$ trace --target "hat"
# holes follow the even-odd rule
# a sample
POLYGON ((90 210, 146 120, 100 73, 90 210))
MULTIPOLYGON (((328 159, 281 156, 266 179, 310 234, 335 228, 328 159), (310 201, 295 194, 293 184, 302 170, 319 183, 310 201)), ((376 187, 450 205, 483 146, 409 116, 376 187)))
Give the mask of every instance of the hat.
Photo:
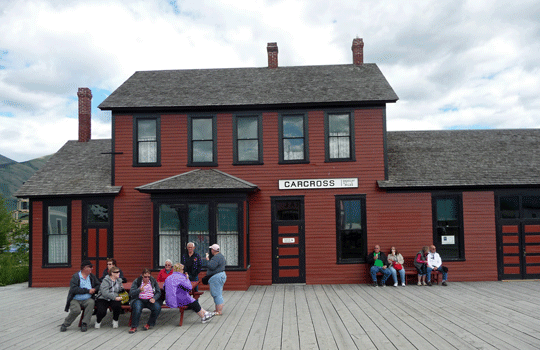
POLYGON ((83 262, 82 260, 81 267, 81 271, 84 267, 88 266, 93 267, 93 264, 88 260, 84 260, 83 262))
POLYGON ((218 244, 214 244, 208 248, 215 250, 219 252, 220 251, 220 247, 218 244))

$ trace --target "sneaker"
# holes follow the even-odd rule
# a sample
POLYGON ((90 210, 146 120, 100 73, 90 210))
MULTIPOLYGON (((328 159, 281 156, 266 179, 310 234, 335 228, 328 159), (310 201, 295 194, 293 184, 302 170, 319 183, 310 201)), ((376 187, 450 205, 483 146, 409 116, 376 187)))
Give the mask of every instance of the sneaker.
POLYGON ((398 285, 397 281, 396 284, 395 282, 393 286, 395 287, 399 286, 398 285))
POLYGON ((371 285, 372 287, 376 287, 379 285, 376 283, 372 283, 371 285))
POLYGON ((112 328, 116 328, 115 329, 119 327, 118 321, 113 320, 112 323, 112 328))
POLYGON ((402 287, 405 287, 407 285, 404 283, 402 283, 402 287))
POLYGON ((443 281, 442 284, 442 286, 447 286, 447 282, 445 281, 443 281))
POLYGON ((427 282, 427 286, 432 286, 432 283, 431 282, 427 282))
POLYGON ((95 324, 95 328, 98 329, 99 329, 101 325, 99 324, 101 323, 96 322, 95 324))
POLYGON ((86 323, 82 323, 81 328, 81 332, 86 332, 88 327, 87 328, 87 324, 86 323))
POLYGON ((422 284, 423 286, 427 286, 427 283, 426 282, 422 282, 422 284))
POLYGON ((64 332, 68 329, 67 328, 63 323, 60 328, 61 333, 62 332, 64 332))
POLYGON ((146 324, 143 328, 144 331, 148 330, 152 328, 153 327, 148 324, 146 324))
POLYGON ((201 321, 203 324, 208 322, 213 318, 214 314, 209 312, 206 312, 204 316, 201 321))
POLYGON ((417 284, 418 286, 422 286, 422 282, 418 282, 417 284))
POLYGON ((137 330, 137 328, 132 327, 131 329, 130 327, 129 334, 132 334, 136 332, 137 330))

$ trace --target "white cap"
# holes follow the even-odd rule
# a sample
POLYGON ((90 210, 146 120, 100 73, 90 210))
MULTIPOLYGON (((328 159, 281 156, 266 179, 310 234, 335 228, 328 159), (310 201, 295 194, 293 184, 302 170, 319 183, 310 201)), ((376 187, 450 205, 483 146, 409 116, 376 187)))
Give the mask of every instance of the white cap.
POLYGON ((215 250, 219 252, 220 251, 220 247, 218 244, 214 244, 208 248, 215 250))

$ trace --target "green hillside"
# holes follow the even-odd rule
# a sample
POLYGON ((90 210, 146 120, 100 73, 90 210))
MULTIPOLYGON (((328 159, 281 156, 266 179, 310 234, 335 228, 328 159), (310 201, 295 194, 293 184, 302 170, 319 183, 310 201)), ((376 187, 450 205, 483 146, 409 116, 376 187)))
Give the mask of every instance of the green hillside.
POLYGON ((0 155, 0 193, 6 200, 6 207, 11 211, 16 209, 17 198, 12 196, 24 182, 28 180, 38 169, 42 167, 51 156, 50 155, 19 163, 15 162, 10 159, 0 155))

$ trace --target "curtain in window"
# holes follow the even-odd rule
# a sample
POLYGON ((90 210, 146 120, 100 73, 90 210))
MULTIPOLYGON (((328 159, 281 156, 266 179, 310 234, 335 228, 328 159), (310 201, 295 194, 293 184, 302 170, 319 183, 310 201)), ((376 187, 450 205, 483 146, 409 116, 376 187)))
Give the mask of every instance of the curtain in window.
POLYGON ((155 136, 153 139, 140 140, 145 142, 139 142, 139 156, 138 163, 153 163, 157 162, 157 144, 155 136))
POLYGON ((227 261, 227 265, 238 265, 238 207, 236 203, 218 203, 217 220, 217 243, 220 247, 222 253, 225 257, 227 261))
POLYGON ((329 139, 330 158, 350 158, 350 140, 348 136, 344 137, 335 137, 331 136, 329 139))
POLYGON ((67 213, 68 209, 67 206, 49 206, 48 211, 48 263, 54 264, 55 263, 68 263, 68 240, 67 213))

